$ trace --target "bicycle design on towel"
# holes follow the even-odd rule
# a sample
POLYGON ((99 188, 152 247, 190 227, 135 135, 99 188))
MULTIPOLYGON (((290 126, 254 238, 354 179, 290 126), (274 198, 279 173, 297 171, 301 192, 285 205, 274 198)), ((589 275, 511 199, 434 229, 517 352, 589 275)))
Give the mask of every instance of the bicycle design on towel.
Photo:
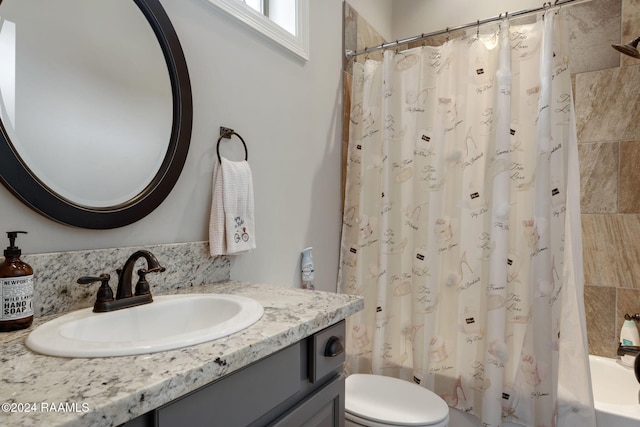
POLYGON ((239 216, 235 218, 236 226, 235 225, 236 231, 234 237, 235 243, 239 243, 241 239, 243 242, 247 242, 249 239, 249 235, 245 226, 244 228, 243 226, 245 223, 243 219, 239 216))

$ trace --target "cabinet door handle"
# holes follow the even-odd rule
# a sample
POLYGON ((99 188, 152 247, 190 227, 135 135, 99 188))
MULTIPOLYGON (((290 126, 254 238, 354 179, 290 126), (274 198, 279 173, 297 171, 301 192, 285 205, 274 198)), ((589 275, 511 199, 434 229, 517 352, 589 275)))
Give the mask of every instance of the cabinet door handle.
POLYGON ((325 346, 324 353, 324 357, 334 357, 339 355, 344 352, 344 347, 339 337, 335 336, 331 336, 328 340, 325 346))

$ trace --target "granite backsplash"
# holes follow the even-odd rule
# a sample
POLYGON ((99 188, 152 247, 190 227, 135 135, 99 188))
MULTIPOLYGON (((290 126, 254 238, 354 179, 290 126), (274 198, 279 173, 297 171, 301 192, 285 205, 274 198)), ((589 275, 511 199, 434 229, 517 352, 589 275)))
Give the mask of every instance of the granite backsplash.
MULTIPOLYGON (((23 254, 22 259, 34 269, 34 316, 36 317, 90 307, 94 304, 99 284, 81 285, 76 282, 80 276, 96 276, 105 272, 111 276, 110 284, 115 295, 118 281, 116 269, 122 267, 129 256, 138 250, 144 249, 153 253, 166 271, 161 273, 148 274, 147 279, 150 283, 152 295, 167 294, 182 288, 229 280, 230 276, 230 260, 226 257, 210 257, 207 242, 184 243, 153 245, 141 247, 133 247, 35 254, 23 254)), ((145 260, 141 258, 136 265, 136 270, 145 266, 145 260)), ((133 282, 137 280, 137 274, 133 274, 133 282)))

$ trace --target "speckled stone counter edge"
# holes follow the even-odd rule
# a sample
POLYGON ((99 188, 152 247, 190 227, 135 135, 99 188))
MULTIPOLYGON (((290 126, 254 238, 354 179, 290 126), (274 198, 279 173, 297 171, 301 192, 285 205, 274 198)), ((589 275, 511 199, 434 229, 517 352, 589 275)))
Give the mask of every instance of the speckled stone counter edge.
MULTIPOLYGON (((316 291, 308 291, 280 286, 230 282, 180 288, 177 293, 209 292, 249 296, 262 303, 265 309, 262 319, 247 329, 218 340, 176 350, 133 356, 88 359, 48 357, 31 352, 24 345, 24 340, 31 329, 1 334, 3 377, 0 387, 0 401, 20 403, 68 403, 80 408, 87 407, 89 411, 61 412, 2 413, 2 426, 111 426, 118 425, 165 404, 249 364, 261 359, 353 314, 363 308, 365 302, 359 297, 316 291)), ((57 316, 53 315, 36 319, 32 328, 57 316)))

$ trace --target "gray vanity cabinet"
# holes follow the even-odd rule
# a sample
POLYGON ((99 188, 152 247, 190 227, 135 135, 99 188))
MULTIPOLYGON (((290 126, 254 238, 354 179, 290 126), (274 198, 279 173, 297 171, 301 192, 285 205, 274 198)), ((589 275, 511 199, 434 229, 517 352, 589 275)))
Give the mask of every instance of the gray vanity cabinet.
POLYGON ((266 426, 281 427, 344 427, 344 377, 342 370, 345 354, 342 348, 345 335, 345 322, 341 321, 305 339, 260 360, 125 424, 124 427, 152 426, 157 427, 217 426, 224 427, 266 426))

